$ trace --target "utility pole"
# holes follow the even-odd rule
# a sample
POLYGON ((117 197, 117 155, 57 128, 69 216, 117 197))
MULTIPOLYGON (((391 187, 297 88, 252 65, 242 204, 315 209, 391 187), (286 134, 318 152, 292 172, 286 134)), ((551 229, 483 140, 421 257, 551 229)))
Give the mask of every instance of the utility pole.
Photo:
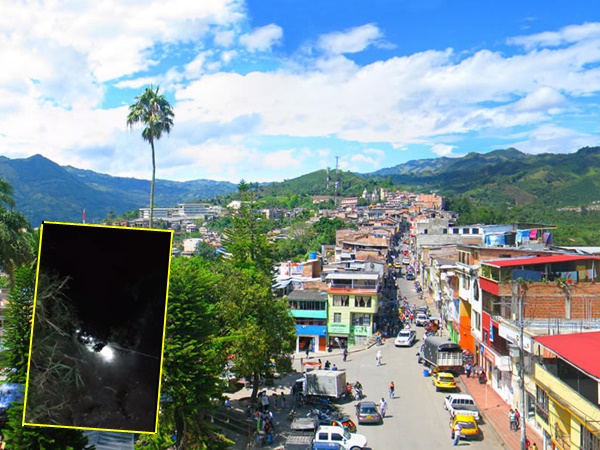
POLYGON ((523 312, 524 314, 523 298, 525 294, 525 290, 520 286, 518 293, 519 319, 518 325, 519 327, 519 358, 520 362, 518 371, 519 375, 520 397, 521 411, 522 413, 520 418, 521 424, 520 423, 521 428, 520 445, 521 450, 526 450, 526 419, 525 392, 525 358, 523 344, 524 346, 524 331, 523 312))
POLYGON ((337 211, 338 197, 339 180, 338 173, 338 164, 339 158, 340 157, 336 156, 336 170, 335 189, 335 207, 337 211))

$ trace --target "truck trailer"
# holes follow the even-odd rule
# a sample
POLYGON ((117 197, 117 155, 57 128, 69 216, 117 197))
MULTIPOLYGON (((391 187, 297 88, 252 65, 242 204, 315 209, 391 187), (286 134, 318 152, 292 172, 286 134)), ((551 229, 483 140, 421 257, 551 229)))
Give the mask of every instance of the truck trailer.
POLYGON ((435 370, 448 372, 459 373, 462 371, 463 361, 463 349, 457 344, 452 342, 445 338, 434 336, 429 336, 424 342, 420 350, 417 354, 419 363, 424 362, 429 365, 435 370))
POLYGON ((335 398, 340 398, 346 393, 346 371, 315 370, 307 373, 301 378, 296 381, 296 391, 308 396, 323 396, 335 398))

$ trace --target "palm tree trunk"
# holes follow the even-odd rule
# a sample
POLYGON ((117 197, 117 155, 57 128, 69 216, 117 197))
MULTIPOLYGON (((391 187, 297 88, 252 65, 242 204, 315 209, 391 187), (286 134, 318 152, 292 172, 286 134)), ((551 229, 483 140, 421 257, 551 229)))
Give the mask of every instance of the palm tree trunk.
POLYGON ((154 198, 155 176, 156 165, 155 162, 155 153, 154 140, 151 136, 150 141, 152 152, 152 178, 151 182, 150 205, 150 212, 149 227, 152 228, 153 224, 153 218, 154 198))

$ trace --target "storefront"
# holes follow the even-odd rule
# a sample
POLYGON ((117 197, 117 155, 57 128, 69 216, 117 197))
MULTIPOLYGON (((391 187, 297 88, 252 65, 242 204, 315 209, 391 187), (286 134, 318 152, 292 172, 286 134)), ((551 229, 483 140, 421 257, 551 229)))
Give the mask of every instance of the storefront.
POLYGON ((507 404, 512 406, 514 393, 512 385, 512 368, 510 356, 505 356, 501 355, 488 346, 480 343, 480 352, 483 356, 484 368, 492 387, 502 398, 507 404))
POLYGON ((296 332, 297 336, 296 347, 296 352, 300 353, 305 352, 308 348, 310 353, 327 351, 327 327, 323 325, 296 325, 296 332))

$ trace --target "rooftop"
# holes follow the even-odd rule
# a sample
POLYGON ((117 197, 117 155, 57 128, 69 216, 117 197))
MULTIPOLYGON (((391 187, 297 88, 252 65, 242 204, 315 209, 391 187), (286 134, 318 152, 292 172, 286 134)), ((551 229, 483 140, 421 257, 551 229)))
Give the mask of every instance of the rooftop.
POLYGON ((535 340, 554 353, 596 379, 600 379, 600 359, 591 355, 597 355, 600 344, 600 331, 592 332, 578 333, 536 337, 535 340))

